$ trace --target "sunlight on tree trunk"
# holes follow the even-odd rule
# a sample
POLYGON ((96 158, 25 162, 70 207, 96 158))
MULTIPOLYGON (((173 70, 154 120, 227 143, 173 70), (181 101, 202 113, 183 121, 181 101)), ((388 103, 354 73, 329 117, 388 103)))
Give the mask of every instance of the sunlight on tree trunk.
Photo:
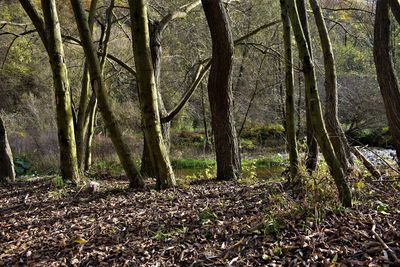
POLYGON ((116 119, 113 114, 108 100, 108 96, 106 86, 102 74, 100 63, 95 49, 93 43, 89 26, 88 21, 84 13, 83 9, 79 0, 70 0, 79 32, 80 37, 87 61, 89 66, 90 76, 92 80, 92 84, 93 90, 96 95, 101 113, 106 127, 109 133, 115 149, 118 155, 120 161, 130 181, 131 187, 138 188, 144 187, 144 183, 140 174, 134 162, 128 145, 123 141, 122 134, 116 119))
POLYGON ((58 18, 55 0, 42 0, 42 6, 46 29, 48 44, 48 49, 51 67, 52 68, 56 102, 58 136, 60 151, 60 163, 61 173, 64 180, 69 180, 76 184, 79 180, 79 173, 77 161, 75 135, 73 121, 70 91, 67 69, 65 64, 65 60, 59 21, 58 18))
POLYGON ((154 170, 156 174, 157 182, 157 187, 160 189, 171 187, 176 185, 175 177, 170 162, 168 153, 166 149, 161 131, 161 125, 158 107, 156 82, 151 57, 149 32, 147 14, 147 8, 144 0, 129 0, 129 4, 132 23, 132 34, 133 42, 132 42, 139 89, 139 95, 141 110, 144 132, 149 153, 154 170))
POLYGON ((338 101, 337 96, 337 88, 336 67, 331 43, 328 31, 326 27, 321 8, 319 6, 317 0, 310 0, 311 5, 315 19, 320 39, 321 47, 323 52, 325 76, 325 88, 326 96, 324 117, 326 126, 337 157, 341 164, 343 169, 349 174, 354 168, 354 164, 351 158, 351 154, 350 147, 347 141, 347 139, 338 119, 338 109, 337 105, 338 101))

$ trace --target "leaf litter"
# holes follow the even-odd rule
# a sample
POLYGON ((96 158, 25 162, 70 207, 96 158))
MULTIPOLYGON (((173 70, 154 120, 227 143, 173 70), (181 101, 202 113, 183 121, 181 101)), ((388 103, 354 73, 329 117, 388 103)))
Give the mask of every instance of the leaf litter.
POLYGON ((400 248, 400 210, 398 190, 380 183, 366 185, 362 190, 355 192, 355 205, 353 209, 343 209, 335 201, 333 197, 317 205, 308 199, 296 199, 277 182, 246 184, 235 182, 219 182, 211 180, 193 183, 189 186, 166 190, 159 192, 152 190, 139 192, 128 190, 128 183, 122 179, 104 178, 98 180, 102 190, 91 194, 79 189, 68 188, 57 191, 47 181, 19 182, 0 188, 0 266, 212 266, 399 266, 400 248))

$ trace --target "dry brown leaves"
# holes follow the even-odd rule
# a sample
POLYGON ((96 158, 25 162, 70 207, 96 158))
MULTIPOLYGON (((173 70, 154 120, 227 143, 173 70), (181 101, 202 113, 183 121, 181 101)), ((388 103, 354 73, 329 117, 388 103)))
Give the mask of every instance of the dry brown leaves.
POLYGON ((128 191, 126 182, 114 179, 110 181, 100 180, 102 192, 89 194, 76 190, 67 190, 58 196, 51 193, 53 189, 44 182, 17 183, 11 187, 0 188, 0 265, 59 266, 252 266, 272 266, 276 265, 295 266, 327 266, 334 262, 350 266, 379 266, 393 264, 393 259, 371 232, 373 224, 369 218, 371 214, 376 226, 375 230, 390 248, 400 257, 400 228, 399 199, 391 189, 384 188, 379 191, 368 189, 353 210, 338 212, 326 212, 317 225, 307 222, 303 214, 279 219, 279 232, 269 233, 254 227, 263 222, 270 211, 271 195, 283 193, 280 185, 271 183, 265 184, 246 185, 230 182, 209 182, 193 184, 188 188, 173 189, 160 192, 153 191, 139 192, 128 191), (378 199, 388 207, 382 209, 377 207, 378 199))

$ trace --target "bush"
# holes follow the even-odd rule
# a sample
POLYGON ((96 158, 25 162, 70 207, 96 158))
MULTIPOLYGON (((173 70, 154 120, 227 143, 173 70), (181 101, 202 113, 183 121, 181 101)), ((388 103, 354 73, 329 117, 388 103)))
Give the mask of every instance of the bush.
POLYGON ((364 145, 368 145, 376 147, 389 148, 393 148, 393 141, 388 127, 382 127, 384 128, 376 129, 365 129, 355 132, 349 134, 350 140, 352 142, 356 144, 354 145, 359 145, 360 143, 364 145))
POLYGON ((281 137, 284 133, 284 127, 280 124, 254 124, 244 129, 241 136, 246 139, 257 140, 259 143, 264 144, 269 139, 273 139, 281 137))

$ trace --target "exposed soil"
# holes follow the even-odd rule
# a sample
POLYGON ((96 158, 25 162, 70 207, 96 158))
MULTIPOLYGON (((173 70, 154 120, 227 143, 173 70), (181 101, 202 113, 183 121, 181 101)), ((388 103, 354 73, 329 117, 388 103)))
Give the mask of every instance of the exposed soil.
POLYGON ((88 193, 81 189, 55 189, 51 183, 43 181, 17 183, 11 186, 0 188, 0 266, 26 265, 31 266, 241 266, 328 266, 336 261, 336 266, 400 266, 395 257, 400 258, 400 210, 398 191, 384 184, 366 185, 356 196, 355 207, 350 210, 343 209, 331 199, 317 205, 309 205, 310 201, 293 199, 283 188, 280 183, 245 184, 206 180, 194 183, 189 186, 158 192, 152 190, 137 192, 126 190, 127 183, 120 178, 97 179, 101 186, 101 192, 88 193), (383 240, 377 241, 377 235, 383 240))

